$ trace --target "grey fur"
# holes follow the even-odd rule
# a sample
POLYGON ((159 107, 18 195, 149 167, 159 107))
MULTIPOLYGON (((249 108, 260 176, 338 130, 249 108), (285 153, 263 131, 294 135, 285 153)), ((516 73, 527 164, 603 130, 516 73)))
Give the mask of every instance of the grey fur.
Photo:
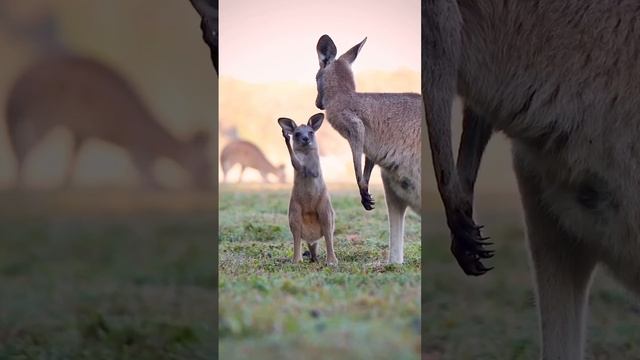
MULTIPOLYGON (((640 293, 640 191, 640 149, 637 145, 639 135, 640 91, 640 27, 636 26, 640 11, 637 1, 628 0, 610 1, 593 0, 571 1, 483 1, 423 0, 423 93, 436 176, 452 233, 459 232, 455 226, 475 223, 464 211, 472 202, 462 183, 451 156, 450 105, 456 92, 464 99, 465 107, 512 139, 514 164, 525 212, 528 239, 535 276, 541 323, 542 359, 583 359, 585 318, 591 275, 600 263, 631 290, 640 293), (451 220, 462 212, 462 218, 451 220)), ((467 233, 467 245, 478 240, 479 233, 467 233)), ((472 248, 470 253, 483 251, 482 246, 472 248)), ((479 146, 475 156, 480 157, 483 149, 479 146)))
POLYGON ((366 39, 353 47, 338 58, 335 45, 329 36, 324 35, 318 40, 317 49, 320 68, 316 77, 318 89, 317 107, 326 111, 327 121, 348 141, 352 151, 356 179, 360 191, 362 205, 368 210, 373 209, 374 202, 368 191, 369 178, 374 165, 380 166, 389 215, 390 231, 390 240, 389 263, 403 263, 404 216, 407 206, 420 213, 421 207, 421 169, 420 165, 421 151, 421 120, 423 116, 423 108, 420 102, 420 95, 412 93, 362 93, 356 92, 351 64, 356 58, 366 39), (365 157, 364 172, 362 162, 363 153, 365 157))
POLYGON ((293 262, 302 262, 301 240, 305 240, 308 244, 312 262, 317 260, 317 241, 320 237, 324 237, 327 249, 327 265, 336 265, 338 261, 333 248, 333 236, 335 228, 335 215, 327 189, 323 179, 319 160, 318 149, 314 133, 321 127, 324 116, 321 112, 311 117, 306 125, 296 125, 293 120, 286 118, 279 118, 278 122, 281 128, 294 170, 294 182, 289 207, 289 223, 294 243, 294 251, 293 262), (290 135, 294 142, 292 147, 290 141, 290 135))

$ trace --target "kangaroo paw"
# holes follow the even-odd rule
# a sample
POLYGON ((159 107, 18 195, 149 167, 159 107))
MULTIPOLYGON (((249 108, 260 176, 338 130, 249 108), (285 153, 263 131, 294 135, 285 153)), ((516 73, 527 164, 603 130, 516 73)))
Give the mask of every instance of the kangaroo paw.
POLYGON ((369 194, 367 189, 361 189, 360 192, 361 198, 361 202, 364 208, 369 211, 374 209, 375 207, 375 202, 372 197, 371 194, 369 194))
POLYGON ((451 250, 459 265, 466 274, 476 276, 482 275, 494 268, 492 267, 485 267, 481 260, 493 257, 495 251, 489 250, 486 247, 494 244, 487 242, 488 237, 483 237, 481 233, 482 226, 476 225, 472 218, 463 213, 459 213, 452 218, 449 227, 451 231, 452 242, 451 245, 451 250))

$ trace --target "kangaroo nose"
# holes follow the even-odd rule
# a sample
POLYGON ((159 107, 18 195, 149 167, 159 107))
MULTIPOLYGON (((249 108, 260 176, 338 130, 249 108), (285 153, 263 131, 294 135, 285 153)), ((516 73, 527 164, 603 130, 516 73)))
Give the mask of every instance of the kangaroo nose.
POLYGON ((307 143, 309 141, 309 137, 305 136, 304 135, 301 139, 302 142, 307 143))

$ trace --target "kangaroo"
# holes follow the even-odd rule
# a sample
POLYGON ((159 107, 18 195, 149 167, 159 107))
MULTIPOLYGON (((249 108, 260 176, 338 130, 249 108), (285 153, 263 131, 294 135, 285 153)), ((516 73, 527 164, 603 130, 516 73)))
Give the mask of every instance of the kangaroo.
POLYGON ((153 174, 153 166, 156 159, 162 157, 173 159, 190 172, 193 184, 199 188, 211 187, 211 162, 208 155, 208 134, 199 132, 190 140, 182 140, 175 137, 157 121, 133 88, 126 80, 109 67, 91 58, 66 53, 44 57, 19 76, 10 91, 6 108, 6 121, 10 143, 17 160, 17 186, 24 184, 24 167, 26 158, 32 148, 54 127, 63 126, 71 132, 73 140, 71 158, 66 169, 62 186, 67 187, 71 182, 79 152, 85 141, 94 137, 120 146, 129 152, 142 177, 143 184, 147 187, 156 188, 160 187, 153 174))
MULTIPOLYGON (((640 194, 637 190, 640 179, 639 117, 640 63, 636 60, 640 45, 636 40, 640 33, 635 23, 640 11, 635 1, 504 1, 492 0, 481 2, 445 0, 427 0, 422 3, 423 98, 436 178, 454 241, 461 249, 462 263, 472 272, 483 273, 482 259, 487 255, 480 232, 467 209, 472 207, 471 194, 462 190, 462 179, 453 163, 450 122, 452 100, 456 93, 464 99, 468 121, 483 120, 493 129, 504 132, 512 141, 513 162, 524 209, 526 230, 538 299, 543 359, 583 359, 588 296, 592 275, 598 265, 604 265, 621 283, 640 295, 640 222, 640 194)), ((468 165, 482 157, 483 145, 491 133, 470 132, 466 146, 469 155, 468 165)))
POLYGON ((220 161, 223 172, 223 182, 227 183, 227 174, 229 170, 237 164, 241 164, 241 170, 237 182, 241 182, 244 171, 247 167, 255 169, 259 171, 265 183, 269 182, 268 175, 272 174, 276 176, 280 183, 284 183, 286 179, 284 171, 284 164, 277 166, 272 165, 258 147, 252 143, 244 140, 233 140, 224 147, 221 153, 220 161))
POLYGON ((330 36, 323 35, 316 44, 320 68, 316 76, 318 94, 315 105, 322 110, 326 110, 327 120, 338 133, 348 141, 352 152, 355 174, 361 197, 361 202, 366 211, 374 208, 375 203, 368 191, 368 185, 372 169, 376 165, 380 166, 389 219, 389 263, 403 264, 404 216, 408 206, 419 214, 421 209, 421 120, 423 116, 423 109, 420 95, 412 93, 356 93, 354 77, 351 67, 367 38, 336 59, 337 49, 330 36), (363 170, 362 166, 362 154, 366 156, 363 170))
POLYGON ((294 182, 289 207, 289 224, 293 236, 294 246, 293 262, 297 263, 302 261, 301 240, 307 241, 312 263, 317 261, 318 238, 324 237, 327 249, 326 264, 335 266, 338 262, 333 247, 333 236, 335 228, 335 215, 327 189, 323 179, 319 158, 318 149, 314 134, 321 127, 324 117, 321 112, 312 116, 306 125, 298 125, 292 120, 288 118, 279 118, 278 121, 295 171, 294 182), (292 149, 289 136, 293 138, 294 144, 292 149))

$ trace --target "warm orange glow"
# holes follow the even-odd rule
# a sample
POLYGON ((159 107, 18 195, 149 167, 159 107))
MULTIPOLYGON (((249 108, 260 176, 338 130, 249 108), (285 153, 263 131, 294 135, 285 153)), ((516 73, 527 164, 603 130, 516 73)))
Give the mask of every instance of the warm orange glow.
MULTIPOLYGON (((315 106, 316 88, 315 79, 318 63, 315 47, 318 39, 323 33, 333 37, 340 55, 367 36, 368 40, 353 66, 358 91, 383 92, 420 92, 420 2, 416 0, 398 2, 357 0, 353 1, 310 1, 276 0, 272 1, 220 0, 220 113, 220 149, 229 141, 223 135, 228 128, 235 127, 240 137, 258 145, 273 164, 286 164, 288 181, 292 180, 292 169, 276 118, 283 116, 289 117, 298 122, 306 122, 310 116, 320 111, 315 106)), ((318 133, 324 179, 328 182, 355 182, 350 149, 347 142, 326 122, 318 133)), ((260 181, 259 173, 246 169, 243 179, 247 181, 260 181)), ((235 181, 239 172, 239 166, 230 174, 230 180, 235 181)), ((372 176, 372 183, 380 182, 377 168, 372 176)))

